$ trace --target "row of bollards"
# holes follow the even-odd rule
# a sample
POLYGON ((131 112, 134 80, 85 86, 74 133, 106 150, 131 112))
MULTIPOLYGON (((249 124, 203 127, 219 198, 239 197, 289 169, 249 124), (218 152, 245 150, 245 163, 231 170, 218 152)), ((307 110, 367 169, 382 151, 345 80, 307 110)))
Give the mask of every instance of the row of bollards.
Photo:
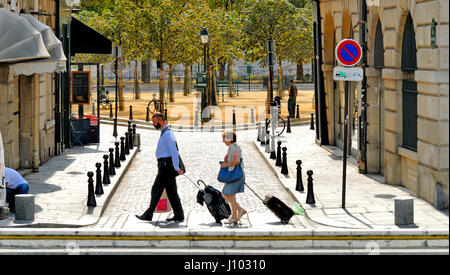
MULTIPOLYGON (((287 147, 282 147, 282 141, 277 141, 277 145, 276 154, 274 148, 271 151, 269 148, 270 138, 272 138, 272 145, 274 142, 275 136, 270 136, 270 132, 266 130, 266 126, 262 122, 258 122, 258 132, 257 141, 259 141, 261 146, 265 145, 265 152, 271 154, 270 158, 275 160, 275 166, 281 167, 281 173, 287 176, 289 173, 287 163, 287 147)), ((313 204, 315 203, 313 187, 313 177, 312 179, 313 171, 308 169, 307 173, 308 177, 307 182, 307 193, 306 204, 313 204)), ((302 174, 302 169, 301 167, 302 163, 301 159, 296 161, 297 166, 297 170, 296 191, 303 192, 305 189, 303 185, 302 174)), ((289 116, 288 118, 288 126, 289 124, 289 116)))
POLYGON ((109 148, 109 155, 107 154, 103 155, 103 172, 102 169, 102 163, 99 162, 95 164, 96 168, 95 178, 95 189, 94 186, 94 172, 90 171, 87 173, 88 179, 88 193, 87 206, 96 207, 97 205, 95 198, 95 195, 100 195, 104 194, 103 185, 107 185, 111 183, 110 177, 117 175, 115 169, 121 167, 121 161, 126 161, 126 155, 130 155, 130 150, 134 149, 135 145, 139 148, 139 142, 137 138, 136 129, 136 124, 131 125, 131 121, 128 121, 128 128, 125 137, 120 137, 120 142, 114 142, 115 148, 109 148))

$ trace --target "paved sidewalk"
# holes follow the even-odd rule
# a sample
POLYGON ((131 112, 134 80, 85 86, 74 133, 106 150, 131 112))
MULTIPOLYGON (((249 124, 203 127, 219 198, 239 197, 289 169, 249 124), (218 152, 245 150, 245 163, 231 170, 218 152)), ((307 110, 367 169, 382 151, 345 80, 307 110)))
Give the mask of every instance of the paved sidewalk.
POLYGON ((316 144, 314 138, 315 132, 310 130, 309 125, 291 127, 293 133, 285 133, 280 139, 282 143, 281 147, 287 147, 287 158, 289 174, 286 176, 281 173, 281 167, 275 166, 275 160, 270 159, 270 154, 265 153, 265 147, 255 140, 254 143, 289 192, 296 197, 305 210, 308 218, 314 222, 338 228, 376 230, 380 229, 386 231, 404 229, 414 230, 425 233, 431 230, 441 230, 448 235, 449 225, 449 210, 440 211, 426 201, 415 196, 412 192, 401 186, 394 186, 385 184, 381 175, 367 175, 358 173, 355 158, 351 157, 347 161, 346 208, 341 208, 342 194, 342 174, 343 168, 342 151, 335 147, 322 147, 316 144), (414 198, 414 224, 410 226, 396 226, 394 220, 394 198, 405 197, 414 198), (313 170, 313 187, 316 204, 306 204, 308 170, 313 170), (301 192, 296 191, 297 160, 302 160, 302 179, 305 191, 301 192))
MULTIPOLYGON (((94 224, 98 221, 107 203, 112 196, 120 181, 126 172, 138 150, 134 147, 126 157, 126 161, 121 161, 121 168, 115 168, 116 175, 110 177, 111 184, 103 185, 104 195, 95 195, 97 207, 87 207, 88 187, 88 171, 94 172, 94 190, 96 177, 96 162, 102 163, 102 176, 103 174, 103 155, 109 155, 109 148, 115 148, 114 144, 116 140, 112 135, 113 127, 106 125, 101 125, 100 143, 83 146, 76 146, 59 155, 52 158, 46 163, 42 165, 37 173, 26 173, 25 178, 30 184, 30 194, 35 194, 35 221, 16 221, 14 213, 10 213, 7 219, 0 220, 0 227, 79 227, 94 224)), ((118 142, 128 128, 118 126, 118 142)))

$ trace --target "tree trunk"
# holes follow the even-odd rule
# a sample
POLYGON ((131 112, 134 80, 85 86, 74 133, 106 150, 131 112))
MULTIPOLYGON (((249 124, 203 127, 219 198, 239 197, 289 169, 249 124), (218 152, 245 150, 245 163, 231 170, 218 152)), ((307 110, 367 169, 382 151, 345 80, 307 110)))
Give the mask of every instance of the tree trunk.
POLYGON ((138 61, 136 60, 134 71, 134 85, 135 99, 140 99, 140 89, 139 85, 138 70, 138 61))
POLYGON ((165 98, 164 81, 164 73, 163 64, 161 61, 160 68, 160 73, 159 88, 160 104, 161 102, 160 108, 160 112, 164 114, 164 107, 165 101, 164 96, 165 98))
POLYGON ((225 81, 225 63, 222 62, 222 61, 218 64, 220 64, 219 73, 219 80, 223 81, 224 79, 225 81))
POLYGON ((217 88, 217 80, 216 71, 217 70, 213 69, 212 78, 212 104, 213 106, 217 106, 218 105, 217 88))
POLYGON ((142 61, 141 66, 141 79, 143 82, 144 83, 150 83, 150 74, 151 62, 149 61, 142 61))
POLYGON ((233 97, 234 96, 233 91, 233 73, 232 64, 230 63, 228 63, 228 73, 229 89, 229 97, 233 97))
POLYGON ((279 61, 278 81, 278 95, 282 100, 283 98, 283 76, 282 67, 282 63, 283 62, 279 61))
POLYGON ((168 90, 170 98, 170 102, 174 102, 175 101, 174 96, 173 79, 173 65, 171 64, 169 64, 169 71, 168 86, 168 90))
POLYGON ((297 66, 297 77, 296 77, 298 81, 301 81, 303 79, 304 73, 303 65, 301 61, 298 61, 297 66))
POLYGON ((184 86, 184 95, 186 96, 190 93, 191 77, 191 70, 190 65, 185 64, 185 69, 184 86))

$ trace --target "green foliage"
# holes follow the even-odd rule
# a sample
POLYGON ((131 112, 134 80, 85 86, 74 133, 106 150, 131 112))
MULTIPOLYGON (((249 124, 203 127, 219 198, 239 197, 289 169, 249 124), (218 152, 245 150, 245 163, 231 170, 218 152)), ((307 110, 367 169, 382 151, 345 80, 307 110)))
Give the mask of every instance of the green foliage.
POLYGON ((266 41, 270 39, 274 40, 276 44, 276 53, 278 61, 287 61, 296 62, 302 59, 306 59, 311 55, 308 48, 305 44, 312 43, 312 21, 310 4, 305 4, 305 8, 298 8, 302 1, 272 0, 247 0, 246 2, 244 31, 243 48, 246 52, 246 60, 250 62, 255 62, 260 61, 264 66, 267 53, 265 47, 266 41), (296 5, 291 4, 295 1, 296 5))
MULTIPOLYGON (((246 60, 251 62, 264 61, 266 55, 265 42, 272 37, 276 42, 276 53, 279 60, 295 62, 301 61, 306 63, 312 56, 312 24, 311 5, 305 0, 86 0, 81 2, 83 11, 74 15, 81 21, 113 41, 113 45, 123 46, 126 63, 132 60, 160 60, 164 63, 174 65, 183 63, 189 65, 200 61, 203 57, 203 45, 200 39, 199 34, 203 27, 207 28, 210 35, 209 47, 212 64, 218 69, 218 59, 229 63, 242 57, 244 52, 246 60)), ((100 61, 107 62, 112 59, 108 56, 102 55, 98 56, 92 55, 87 56, 77 55, 78 61, 100 61)))

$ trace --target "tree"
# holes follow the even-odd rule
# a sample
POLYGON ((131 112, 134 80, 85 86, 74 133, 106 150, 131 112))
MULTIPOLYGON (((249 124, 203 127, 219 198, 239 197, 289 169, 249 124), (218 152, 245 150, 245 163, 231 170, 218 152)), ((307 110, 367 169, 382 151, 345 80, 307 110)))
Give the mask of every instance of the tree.
MULTIPOLYGON (((266 67, 265 60, 267 53, 265 46, 267 40, 274 40, 276 44, 276 49, 275 53, 277 56, 279 68, 279 88, 278 92, 280 97, 283 97, 282 88, 282 71, 281 62, 287 59, 286 52, 286 48, 290 47, 288 38, 295 26, 294 17, 296 10, 295 6, 286 0, 246 0, 244 32, 245 34, 243 43, 246 54, 246 59, 251 62, 259 62, 266 67)), ((269 88, 267 92, 266 106, 268 114, 270 111, 270 102, 273 98, 269 88)), ((301 41, 296 42, 301 44, 301 41)))
POLYGON ((235 60, 241 56, 240 43, 242 32, 242 27, 240 17, 234 10, 230 12, 220 8, 212 9, 207 0, 194 0, 188 3, 184 12, 180 14, 178 22, 181 26, 179 36, 184 41, 180 47, 187 49, 187 54, 182 55, 185 57, 191 55, 193 59, 188 60, 189 62, 193 60, 199 60, 203 53, 204 46, 201 42, 199 34, 203 27, 206 27, 210 35, 208 45, 209 55, 208 74, 211 81, 207 94, 208 98, 208 105, 217 105, 215 89, 215 72, 219 67, 218 59, 229 61, 235 60))

